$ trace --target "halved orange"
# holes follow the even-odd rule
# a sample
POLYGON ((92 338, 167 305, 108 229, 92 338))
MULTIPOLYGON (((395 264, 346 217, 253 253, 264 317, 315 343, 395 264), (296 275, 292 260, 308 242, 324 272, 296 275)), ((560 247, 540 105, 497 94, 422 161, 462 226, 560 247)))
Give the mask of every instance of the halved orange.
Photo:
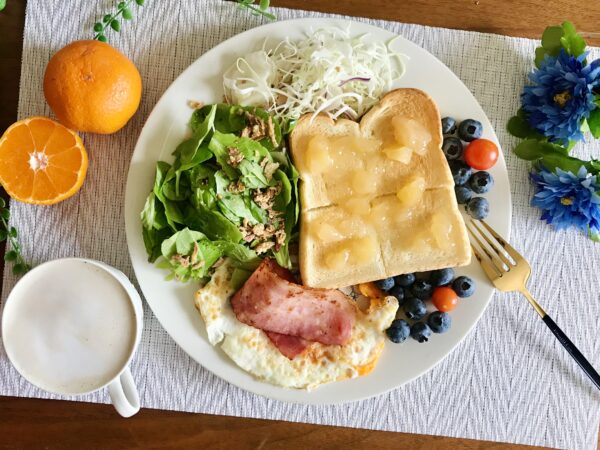
POLYGON ((88 157, 81 139, 76 133, 55 121, 45 117, 32 117, 17 122, 10 126, 0 139, 0 183, 11 197, 22 202, 37 204, 53 204, 65 200, 78 192, 85 178, 88 165, 88 157))

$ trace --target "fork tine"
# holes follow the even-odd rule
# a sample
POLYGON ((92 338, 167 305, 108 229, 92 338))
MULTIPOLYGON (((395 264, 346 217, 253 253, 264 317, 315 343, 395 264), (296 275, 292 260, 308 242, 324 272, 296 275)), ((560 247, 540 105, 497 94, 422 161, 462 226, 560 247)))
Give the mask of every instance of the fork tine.
POLYGON ((497 261, 494 257, 488 250, 479 237, 478 234, 481 234, 478 229, 477 232, 473 231, 473 225, 468 223, 467 229, 472 238, 476 241, 481 251, 480 253, 481 259, 479 260, 483 261, 481 252, 485 253, 490 262, 498 273, 498 277, 504 272, 506 272, 504 265, 501 261, 497 261))
MULTIPOLYGON (((488 245, 495 251, 498 256, 507 267, 510 271, 510 267, 515 265, 506 255, 503 250, 502 244, 495 241, 488 236, 486 234, 475 221, 471 219, 471 224, 479 233, 488 245)), ((498 235, 495 233, 496 240, 498 235)), ((489 230, 491 228, 487 227, 485 228, 489 230)))
POLYGON ((471 245, 474 253, 482 268, 486 274, 489 279, 493 282, 501 275, 495 268, 488 260, 483 258, 483 256, 477 248, 472 244, 471 245))
POLYGON ((514 260, 516 262, 523 259, 522 255, 509 244, 490 226, 483 220, 480 221, 489 233, 497 240, 500 245, 514 260))

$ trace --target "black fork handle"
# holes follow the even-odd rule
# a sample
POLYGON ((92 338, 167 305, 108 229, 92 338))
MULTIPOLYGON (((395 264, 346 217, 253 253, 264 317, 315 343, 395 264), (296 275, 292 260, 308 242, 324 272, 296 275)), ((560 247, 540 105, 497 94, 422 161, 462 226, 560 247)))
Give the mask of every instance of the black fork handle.
POLYGON ((600 389, 600 375, 566 335, 554 321, 550 316, 546 314, 541 318, 558 340, 588 376, 598 389, 600 389))

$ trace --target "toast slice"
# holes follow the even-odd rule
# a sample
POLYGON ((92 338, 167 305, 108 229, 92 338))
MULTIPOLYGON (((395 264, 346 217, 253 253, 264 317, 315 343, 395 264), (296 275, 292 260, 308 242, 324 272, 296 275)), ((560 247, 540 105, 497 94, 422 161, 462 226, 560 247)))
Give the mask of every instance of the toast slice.
POLYGON ((441 147, 443 139, 439 113, 436 105, 425 92, 415 89, 398 89, 388 93, 358 122, 345 119, 333 120, 324 114, 313 118, 312 114, 306 114, 299 120, 290 137, 291 154, 303 180, 300 196, 302 209, 306 210, 339 203, 353 194, 347 181, 361 168, 368 174, 375 174, 375 192, 379 195, 395 194, 400 183, 410 175, 419 175, 424 177, 427 189, 442 188, 453 188, 454 182, 441 147), (389 159, 382 150, 394 144, 394 132, 390 122, 396 116, 404 117, 415 120, 431 133, 431 139, 422 157, 413 156, 408 164, 389 159), (311 139, 317 135, 332 138, 334 143, 342 141, 349 136, 357 137, 361 143, 370 141, 368 145, 363 145, 360 149, 342 145, 332 150, 332 157, 335 161, 332 169, 321 173, 311 171, 305 153, 311 139))
POLYGON ((300 173, 301 226, 299 262, 303 283, 309 286, 337 288, 411 272, 467 265, 470 261, 471 253, 466 229, 454 195, 454 182, 441 147, 442 142, 441 121, 437 106, 426 93, 416 89, 397 89, 389 93, 358 122, 342 119, 334 121, 325 116, 305 115, 299 120, 290 137, 290 149, 292 158, 300 173), (396 123, 425 131, 427 139, 400 158, 390 156, 388 152, 399 148, 396 123), (406 196, 415 199, 403 202, 396 193, 417 180, 418 189, 406 196))

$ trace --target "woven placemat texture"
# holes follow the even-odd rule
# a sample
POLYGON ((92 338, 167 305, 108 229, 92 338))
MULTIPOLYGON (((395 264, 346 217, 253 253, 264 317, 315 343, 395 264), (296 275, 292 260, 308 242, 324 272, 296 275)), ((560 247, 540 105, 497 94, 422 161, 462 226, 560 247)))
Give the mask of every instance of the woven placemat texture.
MULTIPOLYGON (((498 293, 474 330, 440 365, 410 384, 382 396, 340 406, 305 406, 274 401, 250 394, 217 378, 188 357, 170 338, 146 306, 145 330, 132 367, 144 407, 472 438, 572 449, 595 449, 600 417, 600 396, 522 298, 498 293)), ((235 8, 232 4, 215 0, 185 0, 177 1, 149 1, 119 33, 112 36, 112 42, 134 61, 143 76, 144 92, 140 110, 123 131, 111 136, 87 135, 83 136, 91 158, 87 180, 78 196, 49 208, 12 203, 12 224, 19 228, 26 258, 35 263, 69 255, 96 258, 118 268, 134 279, 125 239, 123 201, 128 164, 140 129, 157 100, 179 73, 206 51, 231 36, 261 24, 263 20, 235 8)), ((524 39, 356 18, 397 33, 423 47, 447 64, 475 95, 490 118, 505 151, 511 183, 514 207, 511 239, 536 269, 531 280, 532 290, 596 367, 600 366, 600 302, 598 275, 600 271, 600 246, 576 232, 554 232, 539 220, 539 211, 528 206, 532 191, 527 174, 528 165, 508 152, 515 142, 505 131, 506 121, 518 109, 518 99, 537 42, 524 39)), ((42 89, 43 72, 51 54, 75 39, 90 38, 93 21, 112 5, 113 1, 51 0, 28 2, 20 89, 19 116, 52 115, 44 100, 42 89)), ((57 398, 26 383, 10 365, 0 345, 0 395, 57 398)), ((327 16, 311 12, 274 9, 279 19, 327 16)), ((3 282, 3 300, 17 280, 6 270, 3 282)), ((105 391, 82 398, 90 402, 108 402, 105 391)), ((591 143, 581 152, 598 154, 599 146, 591 143)))

